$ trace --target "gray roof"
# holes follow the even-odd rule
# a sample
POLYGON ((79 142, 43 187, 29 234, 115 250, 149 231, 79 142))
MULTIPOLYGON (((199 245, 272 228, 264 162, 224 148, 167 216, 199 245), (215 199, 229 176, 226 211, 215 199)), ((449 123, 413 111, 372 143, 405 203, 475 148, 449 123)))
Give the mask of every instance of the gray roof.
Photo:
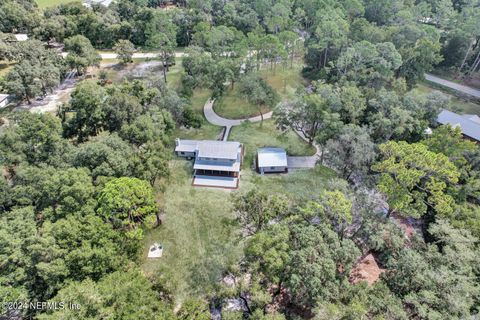
POLYGON ((7 94, 0 94, 0 102, 4 100, 9 98, 9 95, 7 94))
POLYGON ((281 148, 262 148, 257 150, 258 160, 258 167, 287 167, 287 158, 286 151, 281 148))
POLYGON ((230 160, 237 160, 241 151, 241 144, 238 142, 226 141, 204 140, 185 140, 177 139, 176 142, 175 152, 193 152, 197 153, 197 157, 204 158, 210 158, 230 160))
POLYGON ((214 170, 218 171, 235 172, 239 172, 240 170, 240 162, 238 161, 231 163, 233 162, 225 162, 202 160, 197 159, 194 164, 194 169, 205 170, 214 170))
POLYGON ((199 141, 198 146, 198 152, 197 157, 204 158, 229 159, 227 160, 237 160, 239 155, 240 149, 240 142, 222 141, 216 141, 202 140, 204 141, 199 141))
POLYGON ((449 124, 453 127, 459 126, 463 134, 475 140, 480 141, 480 118, 475 115, 460 115, 450 111, 446 110, 442 110, 442 112, 438 116, 437 121, 441 124, 449 124))

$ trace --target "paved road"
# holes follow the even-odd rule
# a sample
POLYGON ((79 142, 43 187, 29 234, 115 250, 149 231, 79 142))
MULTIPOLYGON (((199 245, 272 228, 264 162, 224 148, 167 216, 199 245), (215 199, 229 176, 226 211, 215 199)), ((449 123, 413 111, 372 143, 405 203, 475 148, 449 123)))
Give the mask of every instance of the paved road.
POLYGON ((476 89, 463 85, 450 81, 446 80, 430 74, 425 74, 425 79, 427 80, 435 83, 452 89, 478 98, 480 98, 480 90, 476 89))
MULTIPOLYGON (((133 54, 132 58, 134 59, 149 58, 154 58, 159 56, 159 54, 154 52, 138 52, 133 54)), ((116 53, 112 52, 103 52, 99 54, 102 59, 116 59, 118 55, 116 53)), ((174 57, 183 57, 185 53, 181 52, 176 52, 174 57)), ((61 55, 65 58, 68 54, 67 52, 62 52, 61 55)))

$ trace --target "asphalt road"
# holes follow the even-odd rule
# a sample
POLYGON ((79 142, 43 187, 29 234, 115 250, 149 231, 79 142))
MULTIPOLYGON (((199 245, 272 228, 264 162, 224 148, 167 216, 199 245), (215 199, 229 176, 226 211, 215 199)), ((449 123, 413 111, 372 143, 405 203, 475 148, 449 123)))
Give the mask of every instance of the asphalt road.
POLYGON ((480 90, 476 89, 463 85, 450 81, 446 80, 430 74, 425 74, 425 79, 431 82, 447 87, 452 89, 472 96, 478 98, 480 98, 480 90))

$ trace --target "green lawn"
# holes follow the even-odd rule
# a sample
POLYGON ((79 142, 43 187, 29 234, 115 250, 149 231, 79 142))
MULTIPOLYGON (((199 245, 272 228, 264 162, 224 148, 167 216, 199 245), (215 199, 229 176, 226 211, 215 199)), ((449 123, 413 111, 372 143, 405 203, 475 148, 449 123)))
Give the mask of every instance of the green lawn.
POLYGON ((263 121, 263 126, 260 122, 256 123, 251 123, 245 122, 241 125, 232 128, 229 138, 232 141, 239 141, 244 143, 246 149, 245 160, 245 167, 251 167, 257 149, 261 147, 281 147, 285 149, 289 155, 313 155, 315 151, 314 147, 310 146, 294 132, 290 130, 284 133, 276 129, 273 119, 263 121))
POLYGON ((197 129, 193 128, 185 129, 187 128, 177 128, 174 136, 183 139, 198 139, 213 140, 217 140, 222 129, 221 127, 213 125, 207 122, 203 115, 203 108, 206 101, 210 98, 211 94, 210 90, 204 89, 195 89, 193 95, 190 99, 192 107, 202 118, 202 127, 197 129))
POLYGON ((312 169, 291 171, 287 174, 261 175, 250 170, 243 170, 240 185, 241 190, 247 190, 254 186, 259 189, 271 194, 286 194, 290 199, 300 201, 302 200, 315 198, 332 183, 332 179, 336 179, 336 173, 332 170, 323 166, 318 165, 312 169))
MULTIPOLYGON (((297 89, 304 87, 305 81, 301 75, 302 63, 300 62, 295 62, 292 68, 288 67, 277 66, 275 72, 266 67, 261 68, 259 72, 262 78, 266 81, 275 89, 282 99, 292 97, 297 89)), ((257 106, 251 104, 238 92, 238 85, 232 90, 229 86, 224 95, 215 102, 214 109, 217 114, 229 119, 241 119, 260 115, 260 112, 257 106)), ((271 109, 267 107, 263 107, 261 112, 265 113, 271 111, 271 109)))
MULTIPOLYGON (((446 92, 443 91, 442 92, 451 98, 450 102, 449 109, 454 112, 470 114, 475 114, 480 115, 480 105, 457 97, 446 92)), ((432 87, 425 83, 421 83, 414 89, 418 94, 422 94, 424 95, 430 93, 434 91, 442 91, 436 89, 437 88, 432 87)))
POLYGON ((305 84, 306 80, 302 77, 301 72, 303 65, 303 61, 298 61, 293 64, 293 67, 286 67, 278 66, 275 72, 266 68, 260 70, 260 74, 264 80, 268 82, 270 86, 272 86, 282 98, 292 97, 295 93, 298 88, 303 88, 305 84))
POLYGON ((144 253, 142 266, 145 273, 152 277, 160 277, 164 279, 163 283, 171 290, 177 303, 191 296, 205 295, 217 283, 228 266, 238 262, 242 254, 242 245, 237 236, 238 227, 232 209, 229 192, 218 189, 195 188, 191 186, 191 177, 192 167, 191 162, 184 160, 172 160, 171 165, 172 176, 164 194, 159 194, 159 201, 165 212, 165 218, 162 225, 146 233, 144 241, 144 253), (147 259, 146 255, 149 247, 154 242, 162 243, 164 248, 163 257, 159 259, 147 259))
POLYGON ((37 3, 40 8, 44 8, 66 3, 73 2, 75 1, 80 2, 79 0, 36 0, 37 3))
MULTIPOLYGON (((250 103, 239 93, 237 84, 232 91, 229 87, 223 96, 215 101, 214 108, 215 112, 223 117, 230 119, 241 119, 256 116, 261 114, 258 107, 250 103)), ((270 108, 266 107, 262 107, 262 112, 266 113, 270 111, 270 108)))

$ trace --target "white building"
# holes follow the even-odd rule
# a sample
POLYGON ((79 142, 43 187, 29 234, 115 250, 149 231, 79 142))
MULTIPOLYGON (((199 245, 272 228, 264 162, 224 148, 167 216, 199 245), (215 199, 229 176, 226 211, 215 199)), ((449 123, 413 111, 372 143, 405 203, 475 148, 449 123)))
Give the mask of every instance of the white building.
POLYGON ((9 95, 7 94, 0 94, 0 108, 3 108, 7 106, 9 102, 9 95))
POLYGON ((475 141, 480 142, 480 117, 476 115, 467 114, 461 115, 455 113, 447 110, 442 110, 442 112, 438 115, 437 122, 444 125, 448 124, 454 127, 460 127, 463 135, 468 138, 475 141))
POLYGON ((186 140, 176 139, 175 153, 179 156, 189 159, 195 159, 193 167, 194 171, 194 175, 192 185, 201 186, 227 188, 238 188, 240 175, 240 171, 244 153, 242 144, 238 142, 226 141, 198 140, 186 140))
POLYGON ((269 148, 262 148, 258 149, 257 154, 257 169, 260 174, 269 173, 283 173, 288 172, 287 155, 285 149, 280 148, 267 147, 269 148))

